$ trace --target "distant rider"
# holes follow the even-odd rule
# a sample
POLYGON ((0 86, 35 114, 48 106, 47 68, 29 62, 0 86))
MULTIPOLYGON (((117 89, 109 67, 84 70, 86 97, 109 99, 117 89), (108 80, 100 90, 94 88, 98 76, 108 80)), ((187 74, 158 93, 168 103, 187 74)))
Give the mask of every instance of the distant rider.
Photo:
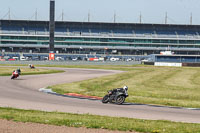
POLYGON ((30 69, 35 68, 33 64, 29 64, 29 67, 32 68, 30 69))

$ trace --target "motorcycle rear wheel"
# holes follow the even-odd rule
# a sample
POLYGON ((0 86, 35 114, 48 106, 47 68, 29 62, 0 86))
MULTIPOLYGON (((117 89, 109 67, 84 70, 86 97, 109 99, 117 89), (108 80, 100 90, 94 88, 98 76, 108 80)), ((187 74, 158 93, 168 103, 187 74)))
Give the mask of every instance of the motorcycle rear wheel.
POLYGON ((102 103, 108 103, 109 101, 109 95, 105 95, 102 100, 102 103))
POLYGON ((10 79, 13 79, 18 78, 14 76, 14 75, 10 77, 12 78, 10 79))

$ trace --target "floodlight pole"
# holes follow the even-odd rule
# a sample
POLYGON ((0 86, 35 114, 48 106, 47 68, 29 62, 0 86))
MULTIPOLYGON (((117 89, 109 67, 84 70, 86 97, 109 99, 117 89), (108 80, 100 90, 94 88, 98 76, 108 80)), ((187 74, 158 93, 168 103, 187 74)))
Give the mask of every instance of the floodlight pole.
POLYGON ((61 18, 63 22, 64 20, 64 10, 62 10, 62 18, 61 18))
POLYGON ((88 22, 90 22, 90 10, 88 13, 88 22))
POLYGON ((116 23, 116 12, 114 12, 114 23, 116 23))
POLYGON ((192 23, 193 17, 191 12, 190 21, 190 25, 192 25, 192 23))
POLYGON ((165 24, 167 24, 168 16, 167 12, 166 11, 165 18, 165 24))
POLYGON ((142 15, 140 11, 140 16, 139 19, 141 25, 142 22, 142 15))
POLYGON ((37 21, 38 11, 37 13, 37 9, 36 7, 35 16, 35 21, 37 21))
POLYGON ((54 53, 54 39, 55 25, 55 0, 50 0, 50 14, 49 29, 49 51, 50 53, 54 53))
POLYGON ((11 12, 9 7, 8 16, 8 20, 11 20, 11 12))

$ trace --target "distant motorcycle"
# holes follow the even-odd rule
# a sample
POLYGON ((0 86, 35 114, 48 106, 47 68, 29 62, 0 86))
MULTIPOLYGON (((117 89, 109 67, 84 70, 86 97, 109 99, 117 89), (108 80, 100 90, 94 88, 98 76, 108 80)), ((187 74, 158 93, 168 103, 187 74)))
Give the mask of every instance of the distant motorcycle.
POLYGON ((29 64, 29 68, 34 69, 35 69, 35 66, 33 64, 29 64))
POLYGON ((17 71, 13 71, 12 76, 11 74, 11 79, 17 79, 15 78, 19 77, 19 73, 17 71))
POLYGON ((123 91, 122 89, 115 89, 113 90, 109 90, 107 95, 104 96, 102 100, 102 103, 106 103, 111 102, 109 103, 123 104, 126 98, 127 96, 128 98, 128 94, 127 91, 123 91))

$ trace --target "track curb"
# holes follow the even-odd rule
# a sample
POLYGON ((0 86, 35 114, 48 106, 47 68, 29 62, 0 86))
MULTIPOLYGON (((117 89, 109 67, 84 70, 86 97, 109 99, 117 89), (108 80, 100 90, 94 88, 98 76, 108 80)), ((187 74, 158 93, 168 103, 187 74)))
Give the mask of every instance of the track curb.
POLYGON ((74 98, 84 99, 95 100, 102 100, 102 97, 94 96, 82 95, 84 94, 70 93, 60 94, 53 91, 51 90, 53 89, 40 88, 39 91, 42 92, 49 94, 51 94, 59 96, 69 97, 74 98))
POLYGON ((102 97, 95 96, 91 96, 85 95, 74 93, 65 93, 64 95, 76 97, 82 98, 93 99, 98 100, 102 100, 102 97))

